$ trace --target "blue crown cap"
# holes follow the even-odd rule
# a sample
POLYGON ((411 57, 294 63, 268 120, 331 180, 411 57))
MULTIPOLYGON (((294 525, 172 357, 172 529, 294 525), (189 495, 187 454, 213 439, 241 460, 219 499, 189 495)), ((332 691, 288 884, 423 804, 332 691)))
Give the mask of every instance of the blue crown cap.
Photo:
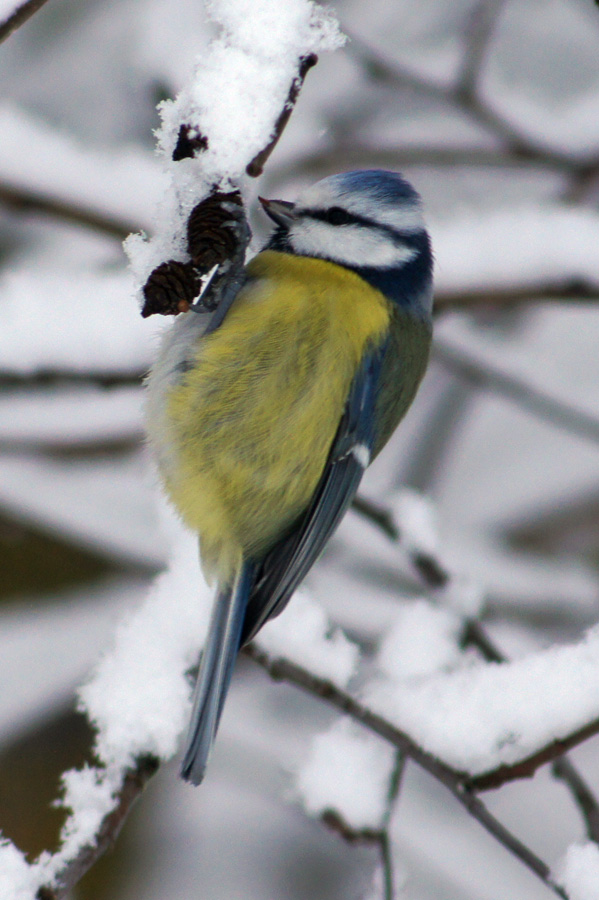
POLYGON ((329 181, 342 193, 358 192, 367 195, 380 202, 391 204, 395 204, 399 201, 406 201, 416 204, 420 203, 420 195, 400 174, 385 170, 371 169, 347 172, 334 175, 324 181, 329 181))

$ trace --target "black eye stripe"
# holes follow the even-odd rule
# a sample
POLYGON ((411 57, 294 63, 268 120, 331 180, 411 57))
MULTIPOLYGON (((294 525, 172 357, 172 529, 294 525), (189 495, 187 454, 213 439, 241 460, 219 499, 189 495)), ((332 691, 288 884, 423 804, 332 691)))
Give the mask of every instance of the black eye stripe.
POLYGON ((309 208, 298 210, 300 216, 335 225, 359 225, 381 233, 392 239, 393 243, 416 248, 424 229, 404 231, 377 222, 350 212, 339 207, 332 207, 326 210, 309 208))
POLYGON ((326 210, 318 209, 301 209, 301 215, 334 225, 372 224, 368 220, 347 211, 339 207, 332 207, 326 210))

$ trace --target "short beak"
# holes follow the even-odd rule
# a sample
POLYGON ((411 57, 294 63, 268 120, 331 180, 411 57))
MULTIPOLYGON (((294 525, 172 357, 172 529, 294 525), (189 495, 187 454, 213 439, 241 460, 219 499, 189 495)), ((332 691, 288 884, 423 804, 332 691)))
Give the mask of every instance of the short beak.
POLYGON ((258 198, 267 215, 278 225, 288 228, 295 219, 294 211, 295 205, 291 202, 280 200, 270 200, 260 197, 258 198))

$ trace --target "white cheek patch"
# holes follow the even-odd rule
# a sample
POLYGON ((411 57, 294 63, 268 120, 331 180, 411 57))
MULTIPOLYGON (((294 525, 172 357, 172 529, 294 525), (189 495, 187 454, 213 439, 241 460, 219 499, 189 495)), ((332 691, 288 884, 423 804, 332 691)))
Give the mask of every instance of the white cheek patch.
POLYGON ((406 264, 416 257, 418 251, 401 243, 396 243, 386 233, 361 225, 334 226, 328 223, 306 217, 295 222, 289 231, 290 242, 296 253, 311 256, 320 256, 353 267, 393 268, 406 264))
POLYGON ((376 222, 402 232, 413 233, 425 228, 424 218, 421 210, 420 203, 416 200, 411 201, 405 200, 395 203, 388 203, 377 201, 366 193, 341 193, 325 180, 304 191, 298 199, 297 208, 311 208, 325 210, 334 206, 338 206, 362 218, 371 219, 373 215, 373 207, 376 207, 376 222))

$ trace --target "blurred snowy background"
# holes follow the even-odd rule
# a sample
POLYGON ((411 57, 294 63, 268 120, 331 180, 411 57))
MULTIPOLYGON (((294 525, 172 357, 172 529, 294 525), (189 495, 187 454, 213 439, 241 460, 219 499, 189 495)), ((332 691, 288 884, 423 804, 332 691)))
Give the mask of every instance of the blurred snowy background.
MULTIPOLYGON (((437 259, 439 347, 416 404, 396 437, 363 482, 363 495, 390 505, 402 484, 430 496, 435 506, 443 561, 484 594, 482 622, 510 658, 578 637, 599 618, 599 403, 599 212, 599 9, 589 0, 460 0, 338 1, 334 7, 351 42, 322 61, 307 78, 299 104, 255 192, 290 199, 299 187, 333 171, 376 166, 402 170, 423 194, 437 259)), ((140 319, 120 242, 131 230, 152 229, 154 209, 165 185, 153 148, 157 101, 176 95, 212 34, 200 0, 52 0, 0 48, 0 829, 32 856, 55 843, 61 813, 51 807, 61 772, 89 756, 90 729, 74 708, 75 691, 111 642, 115 624, 140 601, 169 552, 154 475, 142 443, 142 380, 165 322, 140 319)), ((116 845, 77 889, 77 900, 134 900, 359 898, 366 893, 378 851, 349 845, 307 816, 293 797, 293 771, 306 759, 313 736, 336 720, 332 713, 290 687, 271 683, 252 662, 241 658, 207 780, 199 791, 181 784, 174 765, 164 767, 137 805, 116 845)), ((550 893, 472 821, 444 790, 412 765, 407 767, 391 834, 403 867, 405 900, 541 900, 550 893)), ((306 584, 335 620, 368 652, 424 591, 407 559, 352 511, 306 584)), ((551 865, 585 829, 571 799, 546 768, 530 781, 512 784, 486 798, 492 810, 551 865)), ((599 791, 598 739, 572 753, 590 785, 599 791)), ((257 244, 266 223, 253 221, 257 244)))

